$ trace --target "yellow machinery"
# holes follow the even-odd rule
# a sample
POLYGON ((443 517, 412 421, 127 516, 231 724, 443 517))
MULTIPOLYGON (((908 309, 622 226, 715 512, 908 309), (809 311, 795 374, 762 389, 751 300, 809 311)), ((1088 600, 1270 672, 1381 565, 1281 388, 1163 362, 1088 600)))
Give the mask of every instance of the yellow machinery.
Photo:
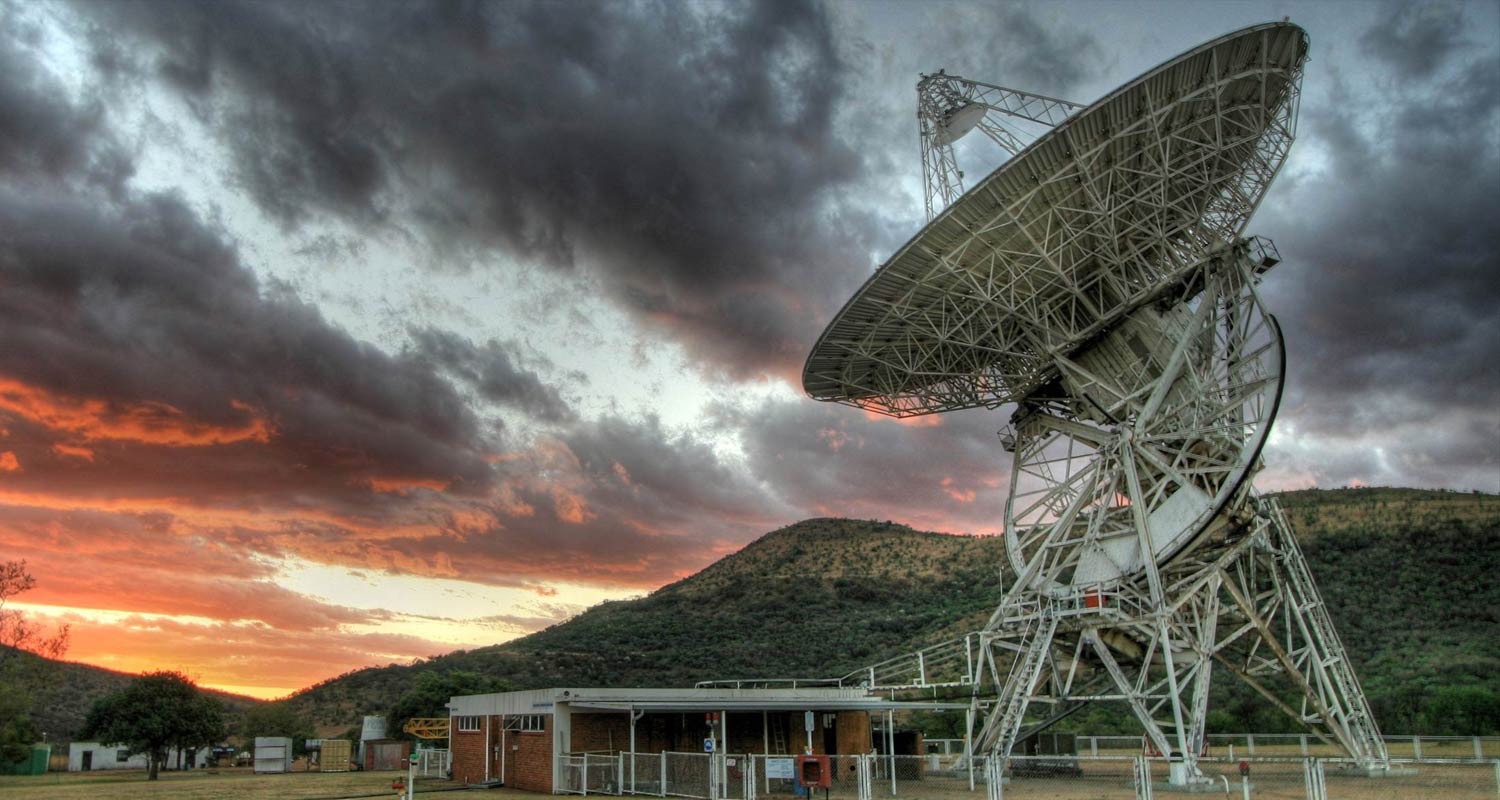
POLYGON ((403 731, 421 739, 445 739, 449 737, 449 718, 445 717, 438 718, 411 718, 403 725, 403 731))

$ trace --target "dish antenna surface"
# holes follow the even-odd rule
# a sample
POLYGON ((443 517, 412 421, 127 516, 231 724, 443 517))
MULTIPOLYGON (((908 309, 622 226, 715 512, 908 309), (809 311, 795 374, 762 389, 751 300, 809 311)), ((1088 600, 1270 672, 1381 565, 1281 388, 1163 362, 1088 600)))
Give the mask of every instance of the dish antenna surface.
POLYGON ((1307 35, 1286 22, 1255 26, 1212 40, 1156 67, 1088 107, 946 74, 924 75, 916 87, 928 223, 871 276, 827 327, 806 362, 802 381, 810 396, 899 417, 1016 404, 1000 440, 1013 459, 1004 535, 1015 578, 981 635, 982 666, 970 682, 984 722, 971 741, 990 757, 992 793, 1016 742, 1099 699, 1125 702, 1157 752, 1173 757, 1172 783, 1200 784, 1209 687, 1216 663, 1369 769, 1388 769, 1388 755, 1366 699, 1282 511, 1250 488, 1285 381, 1282 332, 1256 292, 1260 276, 1281 260, 1270 241, 1243 233, 1293 143, 1307 35), (1012 157, 965 192, 952 145, 978 131, 1012 157), (1017 122, 1046 129, 1031 142, 1018 132, 1017 122))

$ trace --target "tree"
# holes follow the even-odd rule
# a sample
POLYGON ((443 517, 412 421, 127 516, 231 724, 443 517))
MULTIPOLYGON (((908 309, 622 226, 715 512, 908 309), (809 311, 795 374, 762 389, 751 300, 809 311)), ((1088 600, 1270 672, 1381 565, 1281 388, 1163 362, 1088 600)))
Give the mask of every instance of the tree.
POLYGON ((148 754, 148 780, 156 780, 169 747, 194 750, 218 743, 224 736, 224 714, 222 705, 215 699, 202 695, 191 680, 178 672, 160 671, 142 675, 122 690, 108 694, 95 701, 86 718, 83 735, 106 743, 123 745, 132 753, 148 754))
POLYGON ((240 726, 239 735, 245 739, 246 747, 253 747, 255 737, 289 737, 293 740, 294 754, 300 755, 304 752, 306 740, 316 736, 313 724, 305 717, 284 703, 272 703, 253 707, 246 711, 240 726))
POLYGON ((389 713, 389 736, 402 737, 401 728, 411 718, 448 716, 447 704, 453 696, 508 691, 514 688, 503 680, 467 671, 438 672, 433 670, 420 673, 414 685, 401 694, 389 713))
POLYGON ((1424 728, 1429 732, 1437 735, 1492 736, 1500 732, 1500 695, 1483 687, 1466 686, 1462 687, 1441 687, 1436 690, 1424 710, 1424 728))
POLYGON ((37 733, 29 718, 30 698, 25 692, 0 691, 0 765, 13 763, 23 760, 30 754, 31 746, 37 739, 37 733))
POLYGON ((0 694, 0 763, 13 763, 26 757, 38 735, 29 715, 33 700, 29 693, 20 688, 21 680, 13 672, 16 668, 13 662, 8 663, 11 655, 21 649, 49 658, 60 658, 68 648, 69 628, 62 625, 54 636, 48 637, 19 611, 5 607, 10 599, 35 587, 35 578, 29 573, 24 560, 0 562, 0 687, 4 687, 0 694))
POLYGON ((0 562, 0 666, 14 650, 24 650, 49 658, 59 658, 66 652, 69 640, 69 628, 65 625, 60 627, 55 635, 48 637, 19 611, 5 608, 6 604, 10 599, 35 587, 36 580, 28 571, 25 560, 0 562))

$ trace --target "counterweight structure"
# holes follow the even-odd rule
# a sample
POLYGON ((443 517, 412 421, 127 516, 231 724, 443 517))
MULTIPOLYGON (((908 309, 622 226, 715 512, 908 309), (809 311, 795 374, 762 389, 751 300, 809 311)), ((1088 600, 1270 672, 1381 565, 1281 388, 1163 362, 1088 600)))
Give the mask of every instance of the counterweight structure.
POLYGON ((962 682, 972 686, 981 721, 972 741, 998 771, 1018 740, 1099 699, 1123 702, 1135 713, 1153 750, 1173 758, 1172 782, 1200 782, 1209 686, 1216 670, 1230 672, 1327 741, 1374 770, 1389 760, 1374 719, 1291 529, 1277 505, 1250 488, 1285 380, 1281 332, 1256 291, 1261 275, 1281 261, 1271 242, 1243 232, 1292 145, 1307 38, 1296 25, 1273 22, 1225 35, 1166 62, 1088 107, 939 73, 917 84, 928 224, 869 279, 826 329, 807 361, 803 384, 811 396, 896 416, 1016 404, 1001 441, 1013 460, 1004 534, 1015 580, 979 637, 962 682), (1013 156, 965 193, 952 144, 976 129, 1013 156), (1015 118, 1050 128, 1028 144, 1006 122, 1015 118))

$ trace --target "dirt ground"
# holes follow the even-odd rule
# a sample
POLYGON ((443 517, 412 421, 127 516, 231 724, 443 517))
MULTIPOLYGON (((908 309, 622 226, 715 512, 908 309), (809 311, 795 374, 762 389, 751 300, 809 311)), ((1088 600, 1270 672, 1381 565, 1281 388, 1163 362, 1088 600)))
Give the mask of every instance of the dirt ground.
MULTIPOLYGON (((254 775, 248 770, 226 770, 164 773, 159 782, 147 782, 142 771, 55 773, 36 777, 0 776, 0 798, 37 798, 43 800, 141 800, 152 797, 168 800, 328 800, 359 797, 397 797, 390 783, 401 773, 294 773, 279 775, 254 775)), ((1329 770, 1326 780, 1329 800, 1494 800, 1497 791, 1494 767, 1489 764, 1421 764, 1417 775, 1380 778, 1344 776, 1329 770)), ((1007 800, 1135 800, 1128 761, 1084 763, 1081 776, 1039 777, 1013 777, 1003 792, 1007 800)), ((1251 779, 1254 800, 1305 800, 1301 763, 1255 763, 1251 779)), ((982 787, 971 794, 964 780, 898 780, 896 797, 920 800, 975 800, 984 796, 982 787)), ((1231 764, 1204 764, 1206 773, 1228 777, 1233 800, 1241 796, 1237 769, 1231 764)), ((546 796, 514 790, 483 790, 477 795, 465 793, 463 797, 514 798, 546 796)), ((460 788, 460 783, 419 778, 415 788, 419 795, 431 790, 460 788)), ((1165 790, 1166 773, 1157 775, 1157 797, 1219 797, 1223 794, 1179 795, 1165 790)), ((840 785, 831 792, 832 800, 853 800, 853 785, 840 785)), ((874 782, 875 798, 891 797, 889 783, 878 779, 874 782)), ((442 794, 424 795, 441 799, 442 794)))
MULTIPOLYGON (((157 782, 146 781, 144 770, 118 770, 77 773, 56 772, 41 776, 0 776, 0 798, 37 798, 41 800, 131 800, 153 798, 168 800, 304 800, 370 796, 394 798, 398 795, 391 782, 402 775, 398 772, 298 773, 255 775, 249 768, 163 772, 157 782)), ((456 782, 418 778, 415 787, 418 794, 428 790, 462 786, 456 782)))
MULTIPOLYGON (((1495 770, 1492 764, 1421 764, 1416 775, 1375 778, 1339 774, 1331 767, 1325 772, 1328 800, 1494 800, 1497 791, 1495 770)), ((1046 777, 1012 776, 1004 789, 1005 800, 1136 800, 1130 762, 1083 762, 1081 775, 1046 777)), ((1258 762, 1252 766, 1251 797, 1255 800, 1304 800, 1307 796, 1301 762, 1274 763, 1258 762)), ((921 780, 898 780, 896 797, 923 800, 983 800, 983 786, 970 794, 965 780, 928 778, 921 780)), ((1237 765, 1210 762, 1202 768, 1218 782, 1220 774, 1228 779, 1229 799, 1238 800, 1242 797, 1237 765)), ((1158 798, 1223 798, 1225 793, 1187 794, 1169 790, 1164 765, 1157 765, 1154 794, 1158 798)), ((854 800, 856 792, 852 785, 835 786, 830 800, 854 800)), ((889 781, 876 779, 873 786, 876 799, 891 797, 889 781)), ((792 797, 788 794, 776 794, 776 798, 792 797)))

